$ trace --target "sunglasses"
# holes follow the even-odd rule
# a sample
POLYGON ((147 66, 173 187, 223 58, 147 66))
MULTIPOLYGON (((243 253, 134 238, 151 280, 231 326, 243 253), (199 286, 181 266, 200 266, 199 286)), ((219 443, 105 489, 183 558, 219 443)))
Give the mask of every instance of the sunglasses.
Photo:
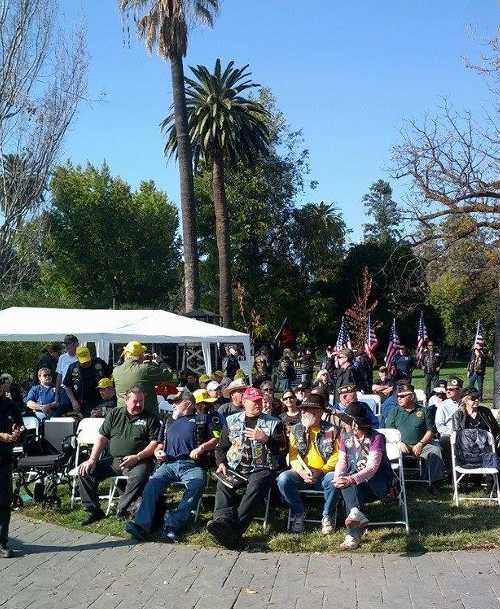
POLYGON ((408 393, 398 394, 397 397, 400 398, 404 398, 412 395, 412 393, 410 392, 408 393))
POLYGON ((284 401, 293 400, 294 398, 295 397, 291 395, 289 396, 284 396, 283 399, 284 401))

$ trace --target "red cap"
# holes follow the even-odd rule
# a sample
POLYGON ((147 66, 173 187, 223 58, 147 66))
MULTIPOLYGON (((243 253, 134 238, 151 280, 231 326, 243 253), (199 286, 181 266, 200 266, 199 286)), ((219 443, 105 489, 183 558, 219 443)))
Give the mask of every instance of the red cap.
POLYGON ((245 390, 245 391, 243 395, 243 399, 245 399, 250 400, 255 402, 263 399, 263 394, 258 388, 250 387, 245 390))

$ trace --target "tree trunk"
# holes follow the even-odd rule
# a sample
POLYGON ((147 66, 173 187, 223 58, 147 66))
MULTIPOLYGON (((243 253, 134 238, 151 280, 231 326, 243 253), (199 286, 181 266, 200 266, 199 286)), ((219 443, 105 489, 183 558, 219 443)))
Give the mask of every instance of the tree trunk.
POLYGON ((184 259, 185 305, 186 313, 199 308, 199 281, 197 247, 196 214, 194 196, 194 191, 192 157, 192 152, 188 129, 188 122, 186 104, 184 74, 182 56, 172 58, 170 62, 171 70, 176 133, 180 183, 180 197, 182 217, 182 224, 184 259))
POLYGON ((500 272, 497 281, 497 293, 496 308, 495 331, 494 363, 494 372, 493 395, 493 408, 500 408, 500 272))
POLYGON ((225 193, 224 178, 224 168, 222 156, 216 153, 213 160, 212 185, 216 225, 216 234, 218 253, 219 281, 219 311, 225 327, 232 327, 233 323, 232 292, 231 267, 228 212, 225 193))

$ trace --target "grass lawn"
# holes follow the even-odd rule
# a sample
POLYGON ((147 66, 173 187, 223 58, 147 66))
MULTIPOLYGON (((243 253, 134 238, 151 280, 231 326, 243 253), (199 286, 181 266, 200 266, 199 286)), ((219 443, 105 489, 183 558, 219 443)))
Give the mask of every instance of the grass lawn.
MULTIPOLYGON (((358 552, 414 553, 449 550, 500 549, 500 513, 495 504, 475 503, 462 504, 457 509, 451 503, 451 487, 443 487, 441 494, 435 497, 431 496, 424 485, 407 483, 411 532, 407 537, 403 527, 370 528, 364 536, 364 542, 358 552)), ((335 553, 343 539, 344 531, 341 527, 330 536, 322 536, 317 525, 308 525, 306 533, 300 536, 285 533, 287 512, 283 507, 273 507, 271 514, 271 526, 266 532, 258 522, 253 523, 244 538, 248 551, 312 552, 335 553)), ((62 505, 60 510, 44 509, 38 504, 27 504, 19 513, 36 520, 42 520, 81 530, 80 522, 86 513, 80 507, 70 510, 68 491, 60 486, 62 505)), ((213 508, 213 498, 204 499, 199 521, 181 538, 181 542, 201 547, 212 547, 216 545, 205 529, 206 522, 210 519, 213 508)), ((111 516, 84 529, 89 531, 105 535, 125 537, 124 523, 111 516)), ((374 504, 367 509, 367 515, 373 521, 401 519, 398 506, 387 507, 381 504, 374 504)), ((180 492, 168 496, 167 508, 179 499, 180 492)), ((316 512, 314 500, 310 505, 312 512, 316 512)))
MULTIPOLYGON (((445 380, 451 376, 457 376, 464 381, 464 388, 468 385, 467 363, 450 362, 450 365, 442 369, 441 368, 440 378, 445 380)), ((486 370, 483 393, 484 393, 484 403, 491 403, 493 394, 493 368, 489 366, 486 370)), ((425 380, 422 370, 415 370, 413 374, 413 381, 416 388, 425 389, 425 380)))

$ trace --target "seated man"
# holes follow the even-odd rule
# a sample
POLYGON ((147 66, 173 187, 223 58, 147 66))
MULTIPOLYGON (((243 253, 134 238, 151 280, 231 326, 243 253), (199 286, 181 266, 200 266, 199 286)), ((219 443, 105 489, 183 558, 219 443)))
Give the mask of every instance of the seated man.
POLYGON ((27 402, 27 406, 30 410, 34 411, 37 418, 42 421, 52 415, 55 411, 58 404, 56 398, 55 388, 52 381, 52 374, 49 368, 43 367, 38 370, 38 376, 39 384, 31 387, 26 398, 27 402))
POLYGON ((105 377, 100 379, 97 385, 97 389, 99 393, 101 400, 97 406, 91 412, 91 417, 105 417, 108 411, 116 407, 117 403, 117 399, 113 381, 111 378, 105 377))
POLYGON ((80 494, 83 506, 88 513, 81 525, 87 525, 104 518, 105 514, 100 507, 98 489, 99 482, 112 476, 127 475, 126 487, 119 500, 117 515, 124 518, 133 502, 139 498, 153 468, 153 456, 157 443, 159 421, 156 415, 144 413, 144 395, 140 387, 132 386, 125 395, 125 407, 117 407, 108 412, 99 432, 99 436, 94 445, 89 459, 81 464, 78 469, 80 494), (98 459, 109 444, 109 457, 98 459))
POLYGON ((217 381, 210 381, 206 388, 211 398, 215 398, 214 409, 216 409, 227 403, 229 399, 224 397, 222 393, 222 389, 220 383, 217 381))
MULTIPOLYGON (((197 413, 208 414, 212 414, 214 411, 214 405, 216 406, 217 401, 217 397, 211 397, 209 392, 205 389, 197 389, 192 393, 195 403, 195 409, 197 413)), ((222 420, 222 415, 217 414, 222 420)))
POLYGON ((372 389, 373 393, 379 395, 381 398, 383 400, 391 395, 393 391, 394 387, 394 381, 389 378, 388 370, 386 366, 380 366, 379 371, 379 380, 372 385, 372 389))
POLYGON ((444 467, 441 449, 438 444, 433 443, 433 423, 431 413, 417 404, 413 385, 406 383, 400 383, 397 388, 398 406, 387 416, 386 427, 398 429, 401 435, 401 442, 400 447, 403 454, 417 459, 421 458, 425 461, 431 485, 430 490, 432 494, 437 494, 437 483, 445 477, 444 467))
MULTIPOLYGON (((340 412, 344 412, 347 407, 353 402, 357 400, 357 390, 355 385, 351 384, 345 384, 340 386, 338 391, 339 395, 339 402, 333 404, 333 413, 340 412)), ((371 409, 365 402, 361 402, 365 411, 365 415, 371 423, 372 427, 377 428, 379 427, 379 422, 377 417, 371 409)))
POLYGON ((240 485, 228 486, 219 479, 216 492, 213 519, 207 525, 208 532, 220 543, 231 550, 239 545, 242 536, 265 499, 273 480, 280 461, 286 452, 287 444, 282 422, 276 418, 262 413, 262 393, 257 388, 248 388, 243 395, 243 411, 227 417, 220 440, 215 452, 218 473, 224 478, 234 470, 240 477, 240 485), (242 486, 246 487, 241 498, 237 491, 242 486))
POLYGON ((346 507, 347 518, 345 522, 348 532, 344 541, 341 545, 341 549, 355 549, 360 545, 363 529, 368 525, 368 519, 362 511, 364 504, 382 499, 389 495, 393 486, 393 473, 385 449, 385 437, 373 429, 370 422, 366 417, 361 402, 352 402, 340 416, 345 430, 341 433, 339 457, 335 471, 335 480, 331 482, 336 488, 341 490, 346 507))
POLYGON ((299 491, 304 489, 309 490, 319 490, 324 492, 324 503, 322 519, 322 534, 329 534, 333 531, 334 525, 331 520, 334 507, 336 494, 333 484, 334 471, 338 456, 337 435, 336 429, 321 419, 324 409, 324 402, 321 396, 310 394, 298 407, 301 413, 301 421, 292 427, 289 438, 289 461, 291 469, 283 472, 278 476, 277 484, 281 494, 290 507, 292 516, 291 529, 292 533, 302 533, 304 529, 304 507, 299 491))
POLYGON ((159 498, 173 482, 182 482, 186 488, 182 499, 177 508, 166 513, 161 539, 168 542, 175 542, 178 534, 189 522, 192 510, 196 509, 206 484, 209 453, 216 447, 220 433, 219 414, 212 415, 195 412, 195 401, 193 395, 188 396, 182 395, 175 401, 173 417, 165 421, 158 437, 159 442, 155 450, 155 456, 160 466, 151 477, 144 490, 142 501, 133 521, 127 524, 126 529, 135 539, 142 540, 152 530, 155 514, 159 498))
POLYGON ((453 426, 452 422, 453 416, 459 407, 460 397, 460 391, 463 384, 462 380, 457 377, 452 377, 447 381, 446 392, 446 399, 442 400, 440 404, 436 406, 435 418, 435 426, 439 436, 439 441, 447 471, 451 472, 452 463, 451 458, 450 436, 453 430, 453 426))
POLYGON ((283 410, 282 405, 280 401, 274 397, 274 386, 272 381, 267 380, 262 383, 260 387, 263 397, 263 412, 276 417, 280 417, 283 410))

